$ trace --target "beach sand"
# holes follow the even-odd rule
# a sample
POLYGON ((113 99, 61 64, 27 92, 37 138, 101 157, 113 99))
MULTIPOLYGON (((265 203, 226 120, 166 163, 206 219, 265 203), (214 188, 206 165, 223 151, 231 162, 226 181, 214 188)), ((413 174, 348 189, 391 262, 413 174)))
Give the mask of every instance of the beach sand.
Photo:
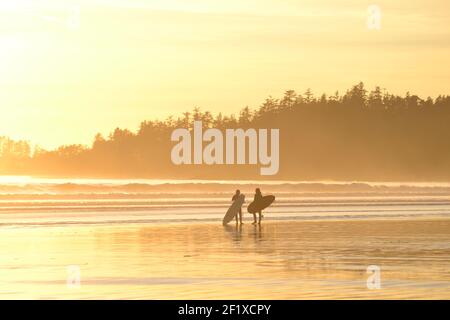
POLYGON ((252 226, 249 221, 239 228, 233 223, 226 227, 212 222, 189 223, 40 226, 3 228, 0 237, 0 299, 65 299, 69 298, 86 299, 346 299, 350 298, 363 299, 450 299, 450 218, 413 219, 294 221, 263 221, 262 226, 252 226), (368 289, 366 281, 371 274, 366 269, 372 264, 380 267, 380 289, 368 289), (80 282, 77 286, 78 269, 80 282))

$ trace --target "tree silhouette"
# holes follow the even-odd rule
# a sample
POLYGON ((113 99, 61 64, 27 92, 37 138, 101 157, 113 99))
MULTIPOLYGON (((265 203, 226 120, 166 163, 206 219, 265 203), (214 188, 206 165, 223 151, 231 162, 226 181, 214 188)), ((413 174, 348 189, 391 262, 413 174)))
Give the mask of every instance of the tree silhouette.
POLYGON ((440 95, 434 100, 430 98, 423 99, 408 92, 404 97, 391 94, 379 86, 368 92, 361 81, 350 89, 342 96, 337 92, 328 97, 324 94, 316 99, 309 88, 301 95, 289 89, 280 100, 269 96, 256 111, 245 106, 237 115, 219 113, 214 115, 197 107, 191 112, 186 112, 178 117, 169 117, 165 120, 142 121, 137 132, 117 128, 106 138, 100 134, 96 135, 91 146, 74 145, 62 146, 54 150, 45 150, 36 146, 33 153, 27 141, 14 141, 7 137, 0 137, 0 174, 16 174, 58 176, 106 177, 179 178, 249 179, 261 178, 257 166, 242 165, 236 166, 218 165, 214 166, 200 165, 176 166, 170 162, 170 151, 173 145, 169 138, 174 128, 191 128, 194 120, 201 120, 205 128, 214 127, 223 130, 230 128, 280 128, 280 173, 272 178, 289 180, 296 179, 377 180, 429 180, 450 181, 450 95, 440 95))

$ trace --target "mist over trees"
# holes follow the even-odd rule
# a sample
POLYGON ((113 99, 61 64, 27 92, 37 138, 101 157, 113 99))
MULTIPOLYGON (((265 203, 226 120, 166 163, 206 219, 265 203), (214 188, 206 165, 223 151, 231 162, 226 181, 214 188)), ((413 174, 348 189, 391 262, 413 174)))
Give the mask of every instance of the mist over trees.
POLYGON ((117 128, 106 137, 97 133, 91 146, 75 145, 64 145, 55 150, 47 150, 37 147, 33 150, 27 141, 14 141, 6 137, 0 137, 0 174, 66 177, 157 178, 243 179, 326 180, 433 181, 450 181, 450 96, 440 96, 435 99, 424 99, 409 93, 402 97, 388 93, 378 87, 370 91, 366 90, 363 83, 359 83, 342 95, 337 92, 331 96, 316 96, 309 90, 300 94, 292 90, 287 91, 281 99, 267 98, 261 106, 254 110, 247 107, 235 115, 214 114, 197 108, 178 117, 170 117, 163 121, 142 121, 138 132, 117 128), (274 176, 259 176, 259 165, 173 165, 170 159, 170 151, 175 143, 170 140, 171 132, 178 127, 191 128, 194 120, 201 120, 204 126, 224 130, 228 128, 280 128, 280 172, 274 176))

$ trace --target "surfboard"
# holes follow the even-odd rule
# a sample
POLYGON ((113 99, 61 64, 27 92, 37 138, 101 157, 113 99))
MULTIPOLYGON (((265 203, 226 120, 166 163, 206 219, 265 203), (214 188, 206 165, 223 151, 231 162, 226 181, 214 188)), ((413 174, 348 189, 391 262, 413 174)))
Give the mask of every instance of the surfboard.
POLYGON ((242 206, 245 201, 245 196, 244 194, 240 194, 238 197, 232 204, 227 211, 223 219, 223 225, 225 225, 234 219, 237 213, 238 215, 239 210, 242 206))
POLYGON ((274 202, 275 198, 276 197, 272 195, 268 195, 263 197, 258 201, 254 201, 248 205, 247 210, 250 213, 255 213, 260 211, 263 210, 268 207, 274 202))

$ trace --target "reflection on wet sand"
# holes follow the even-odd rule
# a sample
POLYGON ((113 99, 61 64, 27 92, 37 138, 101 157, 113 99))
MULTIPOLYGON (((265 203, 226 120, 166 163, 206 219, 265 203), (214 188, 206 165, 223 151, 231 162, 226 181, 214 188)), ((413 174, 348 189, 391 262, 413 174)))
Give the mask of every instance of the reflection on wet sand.
POLYGON ((4 230, 1 235, 9 240, 0 242, 0 248, 3 253, 0 271, 2 298, 175 298, 289 298, 450 298, 450 276, 448 269, 450 258, 450 219, 435 220, 305 221, 266 222, 261 225, 253 225, 181 224, 111 226, 85 226, 25 228, 4 230), (81 288, 69 289, 66 285, 66 265, 79 265, 81 270, 81 288), (381 290, 369 290, 366 285, 368 275, 366 270, 369 265, 378 265, 381 269, 381 290))

